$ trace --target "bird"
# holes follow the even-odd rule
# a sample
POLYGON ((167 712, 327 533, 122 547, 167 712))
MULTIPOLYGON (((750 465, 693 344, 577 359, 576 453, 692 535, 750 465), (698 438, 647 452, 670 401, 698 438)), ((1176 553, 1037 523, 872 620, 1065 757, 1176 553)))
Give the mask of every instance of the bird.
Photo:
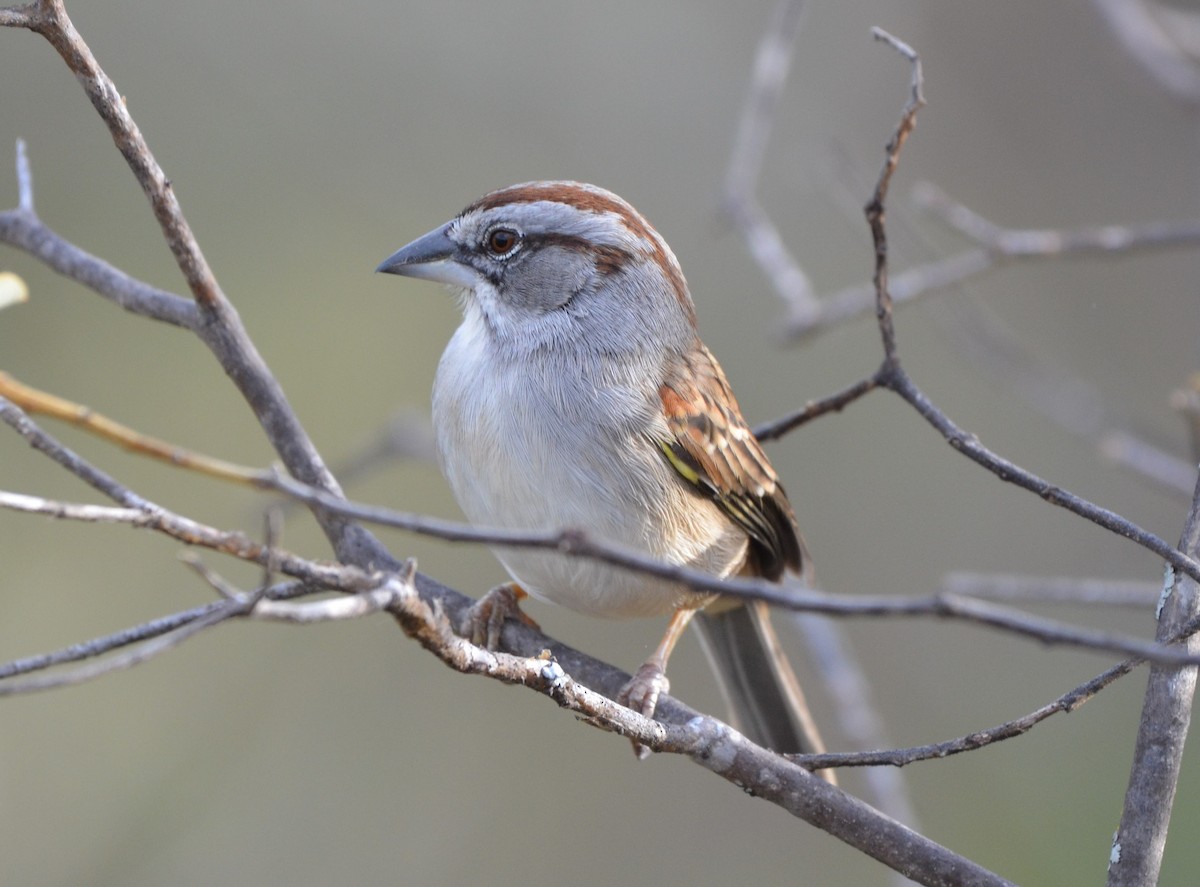
MULTIPOLYGON (((694 303, 679 262, 665 240, 633 206, 609 190, 575 181, 532 181, 489 192, 441 225, 388 256, 376 271, 441 282, 456 294, 463 318, 439 361, 431 398, 439 465, 467 519, 478 525, 521 531, 576 529, 664 562, 721 577, 808 577, 811 561, 780 479, 745 420, 724 373, 698 333, 694 303)), ((824 751, 793 670, 783 653, 765 604, 690 589, 685 584, 546 549, 494 546, 494 553, 511 577, 470 608, 469 632, 494 649, 505 617, 525 617, 519 602, 530 597, 605 617, 669 617, 663 639, 616 699, 650 717, 668 686, 666 661, 687 625, 695 623, 739 731, 782 754, 824 751)))

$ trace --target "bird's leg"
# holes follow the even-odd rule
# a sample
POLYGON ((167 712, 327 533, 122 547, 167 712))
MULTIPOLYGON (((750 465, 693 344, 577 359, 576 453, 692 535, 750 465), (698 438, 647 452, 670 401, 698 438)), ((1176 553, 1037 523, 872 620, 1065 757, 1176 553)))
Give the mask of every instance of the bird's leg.
MULTIPOLYGON (((665 674, 666 665, 672 651, 696 611, 692 608, 681 607, 674 612, 663 637, 653 653, 637 670, 631 679, 618 693, 616 701, 648 717, 653 717, 660 695, 669 691, 669 682, 665 674)), ((651 749, 633 742, 634 754, 640 759, 646 759, 651 749)))
POLYGON ((528 596, 527 592, 515 582, 508 582, 493 588, 467 610, 459 627, 459 633, 477 645, 482 645, 491 650, 498 650, 504 622, 511 617, 539 631, 539 624, 520 609, 520 601, 528 596))

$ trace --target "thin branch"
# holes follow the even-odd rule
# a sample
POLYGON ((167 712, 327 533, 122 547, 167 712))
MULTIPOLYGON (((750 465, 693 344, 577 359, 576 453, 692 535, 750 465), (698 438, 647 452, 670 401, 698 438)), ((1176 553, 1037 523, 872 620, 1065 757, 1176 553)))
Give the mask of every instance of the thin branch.
POLYGON ((198 304, 208 313, 218 308, 227 310, 228 306, 183 214, 169 180, 155 160, 138 126, 129 113, 117 87, 98 64, 89 47, 76 30, 61 0, 43 0, 37 3, 26 27, 44 37, 55 49, 82 86, 93 106, 107 126, 116 144, 146 195, 167 242, 186 281, 198 304))
POLYGON ((976 436, 960 428, 932 403, 905 372, 896 365, 887 369, 880 383, 904 399, 941 434, 950 446, 994 474, 1001 480, 1035 493, 1050 504, 1066 509, 1118 535, 1131 540, 1162 558, 1184 574, 1197 579, 1196 560, 1111 510, 1098 506, 1055 485, 1003 458, 981 444, 976 436))
MULTIPOLYGON (((1124 635, 1080 627, 967 598, 944 594, 910 597, 887 595, 835 595, 794 585, 785 586, 762 580, 733 578, 721 579, 701 571, 664 563, 637 551, 598 540, 581 530, 556 530, 540 532, 510 531, 458 523, 343 500, 276 474, 273 487, 302 501, 314 500, 324 508, 359 521, 430 535, 446 540, 553 550, 570 556, 585 557, 684 584, 690 588, 767 602, 780 608, 838 616, 938 617, 959 619, 1008 631, 1049 644, 1063 644, 1145 657, 1152 662, 1188 663, 1200 660, 1173 648, 1124 635)), ((1199 564, 1190 568, 1200 573, 1199 564)), ((1179 552, 1174 554, 1191 561, 1179 552)))
POLYGON ((91 408, 21 383, 7 373, 0 371, 0 396, 9 400, 27 413, 46 415, 72 424, 128 450, 170 464, 228 481, 255 484, 265 475, 263 471, 232 463, 196 452, 144 434, 107 417, 91 408))
MULTIPOLYGON (((1089 226, 1076 229, 1008 229, 996 224, 948 196, 932 183, 922 182, 913 187, 913 198, 918 206, 936 215, 944 223, 975 242, 976 246, 956 255, 906 269, 888 282, 893 304, 898 307, 970 280, 1012 262, 1062 258, 1071 255, 1101 255, 1118 256, 1149 250, 1186 248, 1200 244, 1200 220, 1162 221, 1137 224, 1089 226)), ((790 315, 780 336, 791 343, 870 313, 876 306, 874 283, 851 286, 818 299, 818 310, 790 315)))
POLYGON ((840 391, 815 401, 809 401, 798 411, 759 426, 752 431, 760 442, 773 440, 784 436, 807 422, 831 412, 839 412, 860 398, 879 387, 879 382, 875 375, 851 385, 840 391))
MULTIPOLYGON (((109 498, 123 506, 132 517, 129 524, 163 533, 185 544, 206 547, 262 566, 275 557, 278 568, 289 575, 345 592, 353 593, 376 584, 370 574, 360 569, 355 570, 356 577, 349 587, 341 584, 348 574, 330 565, 322 566, 288 553, 271 550, 240 532, 220 531, 172 512, 140 496, 63 445, 43 430, 14 405, 0 396, 0 419, 22 435, 29 444, 109 498)), ((64 517, 71 516, 77 509, 26 496, 12 497, 10 493, 0 500, 0 505, 17 510, 49 509, 64 517)), ((109 517, 115 520, 118 515, 115 510, 109 517)))
POLYGON ((875 256, 874 287, 877 294, 876 315, 883 345, 885 366, 895 365, 898 369, 892 302, 888 287, 888 255, 885 225, 885 205, 892 178, 898 166, 900 152, 916 124, 916 114, 926 104, 922 92, 923 76, 920 58, 911 47, 879 28, 872 28, 875 39, 888 43, 911 63, 910 96, 902 112, 900 122, 885 148, 885 160, 871 197, 864 209, 873 240, 875 256))
MULTIPOLYGON (((556 658, 524 658, 484 650, 455 635, 442 609, 427 603, 413 589, 411 567, 406 575, 392 576, 354 598, 287 607, 238 598, 217 603, 216 607, 175 630, 122 655, 61 674, 35 677, 0 685, 0 694, 33 690, 84 680, 140 662, 216 623, 239 615, 305 621, 367 614, 386 606, 409 634, 457 670, 530 686, 596 726, 629 737, 658 751, 686 755, 741 787, 754 786, 756 793, 904 873, 928 883, 1007 883, 995 876, 812 776, 808 771, 758 747, 714 719, 693 712, 667 698, 660 702, 660 717, 672 718, 667 723, 651 720, 572 680, 556 658)), ((352 567, 330 568, 343 575, 341 586, 358 584, 360 573, 352 567)), ((293 557, 279 552, 276 557, 282 569, 288 569, 293 557)), ((578 654, 558 648, 554 654, 568 653, 574 659, 578 654)), ((530 631, 527 627, 510 625, 508 629, 530 631)))
MULTIPOLYGON (((667 566, 636 552, 617 549, 575 531, 531 535, 469 526, 345 502, 342 498, 295 482, 281 475, 233 465, 185 451, 173 445, 153 440, 76 404, 24 386, 0 372, 0 418, 3 414, 3 395, 19 397, 23 405, 80 424, 130 448, 221 477, 251 483, 259 487, 275 489, 330 513, 461 541, 518 543, 566 551, 579 556, 589 556, 661 575, 663 570, 694 587, 730 591, 724 582, 705 574, 667 566)), ((1022 617, 1006 614, 1002 619, 945 596, 941 601, 922 599, 925 614, 950 615, 1012 628, 1025 621, 1022 617)), ((810 404, 800 415, 807 419, 821 411, 837 409, 876 386, 875 379, 868 379, 816 404, 810 404)), ((34 426, 26 426, 26 436, 77 467, 87 465, 34 426)), ((785 590, 781 599, 779 587, 769 583, 751 582, 745 594, 767 593, 773 602, 796 609, 801 605, 793 592, 785 590)), ((1028 633, 1050 643, 1073 636, 1071 628, 1026 625, 1028 633)), ((797 424, 796 417, 787 417, 766 430, 765 439, 797 424)), ((1142 654, 1145 649, 1128 646, 1146 642, 1120 639, 1118 652, 1142 654)), ((101 491, 113 498, 112 478, 95 478, 101 491)), ((1091 647, 1099 635, 1078 635, 1074 641, 1091 647)), ((5 421, 18 422, 20 417, 10 416, 5 421)), ((143 523, 150 519, 138 512, 143 523)))
MULTIPOLYGON (((792 619, 802 635, 805 649, 829 697, 837 701, 834 710, 840 733, 852 748, 885 748, 891 745, 887 737, 887 728, 874 702, 870 684, 841 626, 827 618, 800 613, 792 619)), ((906 781, 896 769, 871 768, 864 775, 868 795, 883 812, 914 829, 919 827, 919 819, 906 781)))
POLYGON ((1171 495, 1190 501, 1196 474, 1194 466, 1113 425, 1102 394, 1093 382, 1056 364, 1054 359, 1029 349, 1005 323, 978 304, 972 305, 962 300, 950 300, 934 315, 934 319, 955 337, 955 346, 965 354, 978 374, 993 380, 1001 380, 1004 388, 1018 394, 1032 407, 1057 426, 1095 445, 1101 457, 1171 495))
MULTIPOLYGON (((416 595, 403 596, 394 613, 407 633, 451 666, 465 673, 481 673, 505 681, 524 684, 551 697, 559 705, 580 714, 586 722, 634 740, 657 751, 682 754, 738 786, 817 826, 905 875, 926 884, 1005 885, 1009 882, 917 833, 785 759, 759 747, 716 719, 670 704, 664 718, 660 699, 659 721, 647 719, 576 683, 570 676, 574 671, 556 648, 533 658, 521 658, 476 647, 454 634, 447 619, 416 595)), ((510 621, 505 630, 531 631, 510 621)))
POLYGON ((89 463, 48 435, 21 410, 5 398, 0 396, 0 420, 11 427, 32 447, 50 458, 70 473, 76 476, 108 498, 128 508, 149 512, 153 510, 149 503, 118 482, 105 472, 89 463))
POLYGON ((0 242, 22 249, 56 272, 78 282, 128 311, 187 329, 197 330, 201 321, 200 314, 194 303, 177 295, 163 291, 137 280, 62 238, 42 222, 35 213, 33 203, 33 179, 24 143, 18 142, 16 166, 19 196, 19 208, 0 212, 0 242))
MULTIPOLYGON (((615 565, 680 582, 698 590, 714 591, 734 596, 764 600, 786 609, 849 617, 926 617, 953 618, 993 627, 1048 644, 1063 644, 1095 650, 1132 654, 1159 663, 1200 663, 1200 654, 1186 654, 1174 648, 1120 634, 1084 628, 963 597, 944 594, 911 597, 889 596, 840 596, 802 588, 786 588, 756 580, 720 580, 709 574, 659 562, 638 552, 591 539, 583 533, 570 531, 530 534, 493 530, 365 506, 331 497, 324 505, 344 516, 424 533, 451 540, 552 549, 574 556, 591 557, 615 565)), ((349 588, 332 582, 336 573, 313 571, 310 562, 291 554, 253 541, 243 533, 215 530, 143 500, 141 505, 120 509, 62 503, 19 494, 0 492, 0 507, 70 519, 103 520, 161 532, 185 544, 205 547, 265 566, 270 558, 277 558, 276 566, 289 575, 355 593, 371 582, 362 573, 349 588)), ((290 480, 283 490, 301 492, 300 498, 330 495, 314 490, 302 491, 290 480)), ((138 497, 118 487, 112 493, 123 498, 138 497)))
MULTIPOLYGON (((795 756, 796 760, 807 768, 815 770, 828 767, 890 766, 902 767, 915 762, 942 758, 976 749, 1024 734, 1038 724, 1055 714, 1072 712, 1094 697, 1099 692, 1145 663, 1143 659, 1134 657, 1121 662, 1027 715, 991 728, 946 741, 908 748, 875 751, 806 756, 795 756)), ((1200 616, 1194 616, 1163 641, 1172 644, 1177 644, 1200 632, 1200 616)), ((1168 572, 1167 581, 1172 581, 1172 574, 1168 572)))
POLYGON ((0 665, 0 681, 19 675, 46 670, 56 666, 98 657, 115 650, 163 635, 211 615, 222 608, 224 601, 214 601, 209 603, 124 629, 118 632, 68 646, 59 650, 14 660, 0 665))
MULTIPOLYGON (((899 870, 930 883, 1001 883, 1000 879, 891 822, 798 769, 781 766, 778 758, 754 747, 710 719, 691 719, 685 728, 670 720, 680 711, 669 704, 662 707, 667 724, 647 720, 575 685, 553 659, 524 659, 481 651, 454 636, 442 607, 413 592, 411 582, 391 603, 391 612, 408 632, 456 667, 534 686, 596 723, 658 749, 684 753, 742 786, 751 786, 780 805, 829 830, 899 870)), ((185 225, 169 185, 146 149, 113 84, 102 74, 58 2, 48 1, 19 10, 5 10, 0 24, 14 24, 19 12, 28 16, 25 24, 47 37, 77 74, 143 186, 193 292, 208 317, 199 331, 243 391, 288 467, 296 476, 336 497, 338 491, 211 276, 185 225)), ((136 496, 61 447, 53 453, 62 464, 120 503, 155 514, 147 525, 191 544, 201 544, 335 588, 353 591, 376 588, 380 576, 347 567, 322 566, 247 539, 244 535, 219 532, 172 514, 136 496)), ((322 520, 341 557, 352 563, 394 562, 369 536, 354 533, 343 521, 322 520)), ((561 533, 552 546, 571 554, 580 546, 581 535, 561 533)), ((1017 617, 995 608, 975 611, 986 623, 1005 623, 1017 617)), ((877 279, 880 292, 886 291, 886 261, 878 261, 879 243, 877 239, 877 279)), ((507 626, 505 642, 515 633, 527 639, 539 637, 520 626, 507 626)), ((943 614, 957 610, 963 603, 942 597, 937 603, 943 614)), ((889 169, 877 188, 879 226, 889 169)), ((915 61, 915 53, 892 38, 880 35, 915 61)), ((893 170, 903 137, 888 151, 893 170)), ((894 358, 894 336, 890 347, 885 333, 885 350, 894 358)), ((14 415, 13 428, 28 428, 14 415)), ((460 601, 449 595, 444 599, 457 606, 460 601)), ((881 326, 886 319, 880 297, 881 326)))
POLYGON ((973 751, 994 743, 1022 735, 1054 714, 1073 712, 1102 690, 1144 663, 1139 659, 1129 659, 1112 667, 1096 677, 1032 712, 1019 718, 988 729, 978 731, 950 740, 913 747, 843 754, 838 753, 797 757, 797 761, 807 768, 816 769, 823 767, 867 767, 882 766, 903 767, 916 762, 940 759, 965 752, 973 751))
POLYGON ((1128 54, 1146 70, 1160 86, 1174 97, 1191 105, 1200 104, 1200 68, 1186 41, 1189 31, 1184 25, 1190 23, 1190 31, 1194 34, 1196 27, 1194 15, 1185 19, 1183 10, 1171 10, 1148 0, 1094 0, 1094 4, 1112 33, 1128 54))
POLYGON ((726 176, 722 207, 742 235, 748 249, 794 316, 808 317, 820 310, 810 280, 788 249, 777 228, 758 202, 755 192, 783 86, 786 81, 794 46, 799 34, 804 4, 799 0, 781 0, 759 44, 749 91, 744 106, 726 176))
MULTIPOLYGON (((1109 885, 1142 885, 1157 881, 1196 685, 1196 669, 1154 667, 1151 672, 1121 828, 1114 840, 1109 876, 1109 885)), ((876 312, 885 354, 881 382, 906 400, 955 447, 1002 478, 1037 492, 1053 504, 1070 505, 1072 510, 1114 530, 1119 516, 1074 499, 1069 494, 983 449, 973 437, 965 434, 926 398, 900 366, 892 317, 893 307, 887 284, 888 250, 884 214, 886 190, 896 166, 899 151, 921 105, 919 61, 907 51, 914 64, 913 97, 891 144, 875 195, 865 208, 876 248, 876 312)), ((1163 643, 1178 635, 1179 627, 1195 622, 1200 596, 1194 577, 1174 579, 1174 571, 1168 570, 1167 590, 1175 590, 1165 598, 1156 639, 1163 643)), ((1177 550, 1157 540, 1164 553, 1189 558, 1200 550, 1200 484, 1196 485, 1191 512, 1177 550)), ((1183 646, 1188 650, 1200 649, 1200 638, 1189 638, 1183 646)))
POLYGON ((222 600, 202 615, 182 624, 178 627, 108 659, 101 659, 62 673, 37 674, 0 680, 0 697, 38 692, 77 684, 135 666, 175 647, 204 630, 239 614, 240 608, 245 606, 242 602, 222 600))
POLYGON ((37 12, 39 4, 36 2, 19 6, 7 7, 0 7, 0 27, 10 27, 31 28, 34 17, 37 12))
POLYGON ((104 523, 123 524, 134 527, 147 527, 153 522, 153 515, 141 508, 127 508, 76 503, 67 503, 19 493, 0 491, 0 507, 19 512, 44 515, 49 517, 89 523, 104 523))
POLYGON ((950 594, 1010 602, 1034 602, 1038 603, 1125 607, 1147 609, 1154 606, 1161 594, 1161 586, 1146 582, 1070 577, 1027 576, 1023 575, 961 572, 951 572, 942 578, 941 591, 950 594))
POLYGON ((32 173, 28 158, 25 140, 18 138, 16 142, 16 176, 18 188, 18 208, 25 213, 36 215, 34 200, 32 173))
MULTIPOLYGON (((114 83, 101 69, 86 42, 74 28, 61 0, 43 0, 12 11, 3 24, 25 27, 43 36, 56 50, 82 86, 150 202, 152 210, 203 317, 203 322, 190 326, 207 345, 250 406, 273 447, 293 475, 305 482, 340 494, 340 488, 317 451, 231 305, 222 292, 193 235, 167 177, 155 159, 114 83)), ((317 518, 339 557, 350 564, 399 566, 386 549, 365 531, 338 518, 318 513, 317 518)), ((6 221, 13 222, 12 213, 0 221, 0 238, 6 221)))
POLYGON ((400 596, 404 593, 413 593, 412 585, 416 570, 414 560, 408 559, 399 573, 390 575, 375 588, 366 589, 354 594, 299 603, 272 597, 270 593, 275 586, 265 585, 266 593, 241 591, 195 557, 184 560, 187 565, 197 571, 212 588, 224 599, 253 604, 238 616, 246 619, 294 624, 310 624, 363 618, 398 607, 400 596))
MULTIPOLYGON (((1114 840, 1108 882, 1111 887, 1127 887, 1157 883, 1189 728, 1197 679, 1197 669, 1151 667, 1121 822, 1114 840)), ((1195 621, 1200 610, 1200 587, 1193 579, 1169 572, 1159 613, 1157 639, 1168 639, 1177 635, 1181 627, 1195 621)), ((1200 553, 1200 482, 1198 482, 1179 546, 1190 553, 1200 553)), ((1200 651, 1200 635, 1188 638, 1183 646, 1192 651, 1200 651)))

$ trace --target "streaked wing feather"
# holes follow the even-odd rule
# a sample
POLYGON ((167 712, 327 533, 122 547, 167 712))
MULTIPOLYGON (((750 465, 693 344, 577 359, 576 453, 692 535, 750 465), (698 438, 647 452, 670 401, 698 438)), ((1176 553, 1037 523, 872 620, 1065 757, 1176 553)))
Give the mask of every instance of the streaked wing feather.
POLYGON ((685 356, 666 377, 659 391, 671 439, 663 442, 663 453, 684 479, 722 508, 750 537, 750 555, 755 573, 776 580, 786 569, 799 572, 804 568, 804 555, 792 508, 772 466, 744 420, 722 370, 707 348, 700 342, 685 356))

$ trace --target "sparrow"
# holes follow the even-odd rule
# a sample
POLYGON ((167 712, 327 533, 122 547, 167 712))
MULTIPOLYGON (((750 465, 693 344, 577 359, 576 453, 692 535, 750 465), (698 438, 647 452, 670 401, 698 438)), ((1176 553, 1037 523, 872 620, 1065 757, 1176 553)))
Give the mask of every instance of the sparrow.
MULTIPOLYGON (((467 519, 479 525, 525 531, 576 529, 661 560, 721 577, 807 577, 811 563, 783 485, 745 420, 719 363, 698 336, 694 303, 679 263, 664 239, 628 202, 601 187, 570 181, 536 181, 495 190, 382 261, 377 271, 440 282, 456 293, 463 317, 438 365, 431 404, 440 466, 467 519)), ((495 546, 495 553, 511 579, 472 607, 469 629, 476 639, 495 647, 504 618, 523 615, 518 603, 527 596, 605 617, 669 617, 664 638, 617 698, 649 717, 668 686, 666 661, 687 625, 696 624, 733 714, 732 723, 752 739, 782 753, 824 750, 764 604, 720 596, 603 562, 540 549, 495 546)))

